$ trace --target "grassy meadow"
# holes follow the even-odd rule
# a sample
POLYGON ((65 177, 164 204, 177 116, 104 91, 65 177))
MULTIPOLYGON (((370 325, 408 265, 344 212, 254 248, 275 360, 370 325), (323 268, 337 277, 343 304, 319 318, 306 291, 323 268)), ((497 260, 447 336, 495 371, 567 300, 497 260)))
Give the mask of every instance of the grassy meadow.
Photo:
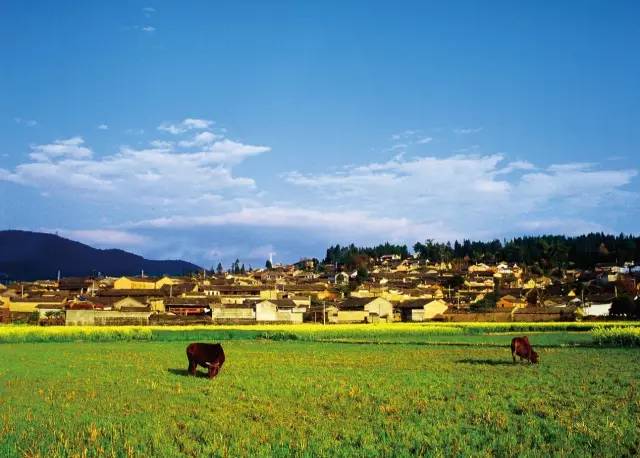
POLYGON ((0 327, 0 408, 0 456, 408 456, 415 455, 452 456, 486 455, 505 456, 634 456, 640 451, 640 349, 620 347, 621 342, 597 342, 599 332, 627 333, 618 324, 574 329, 570 323, 517 329, 493 324, 465 326, 421 325, 241 327, 172 329, 100 328, 57 328, 0 327), (186 376, 185 344, 191 340, 221 340, 228 360, 216 380, 186 376), (507 345, 513 335, 527 334, 541 356, 541 365, 513 364, 507 345))

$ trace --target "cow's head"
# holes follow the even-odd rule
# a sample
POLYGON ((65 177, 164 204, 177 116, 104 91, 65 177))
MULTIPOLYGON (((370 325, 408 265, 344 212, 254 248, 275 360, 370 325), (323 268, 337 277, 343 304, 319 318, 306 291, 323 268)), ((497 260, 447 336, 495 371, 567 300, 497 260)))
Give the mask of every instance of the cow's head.
POLYGON ((531 351, 530 359, 532 363, 538 363, 539 359, 538 353, 532 350, 531 351))
POLYGON ((209 378, 213 378, 217 375, 219 371, 221 366, 219 362, 216 362, 212 363, 207 363, 208 369, 208 376, 209 378))

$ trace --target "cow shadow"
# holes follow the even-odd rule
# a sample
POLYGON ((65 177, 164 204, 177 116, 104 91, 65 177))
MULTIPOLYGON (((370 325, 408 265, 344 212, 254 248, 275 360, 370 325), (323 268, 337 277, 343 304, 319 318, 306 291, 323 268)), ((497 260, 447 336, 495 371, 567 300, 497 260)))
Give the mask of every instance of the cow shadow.
POLYGON ((499 359, 501 360, 491 359, 478 359, 466 358, 468 359, 463 359, 456 361, 457 363, 472 364, 479 365, 502 366, 511 366, 515 364, 510 360, 505 360, 499 359))
MULTIPOLYGON (((187 369, 168 368, 167 370, 170 374, 187 377, 193 377, 188 371, 187 369)), ((208 378, 208 374, 205 372, 199 371, 196 371, 196 377, 204 378, 208 378)))

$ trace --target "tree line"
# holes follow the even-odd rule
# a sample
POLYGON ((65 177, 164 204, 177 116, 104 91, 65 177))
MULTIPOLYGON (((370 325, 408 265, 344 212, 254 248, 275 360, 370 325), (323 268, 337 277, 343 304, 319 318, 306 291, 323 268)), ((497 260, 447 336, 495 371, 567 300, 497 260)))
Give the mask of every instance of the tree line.
POLYGON ((323 262, 326 264, 335 264, 352 268, 357 268, 367 264, 370 258, 379 258, 384 255, 399 255, 403 260, 410 256, 407 245, 396 245, 387 243, 372 247, 357 247, 353 244, 345 246, 336 245, 328 248, 323 262))
MULTIPOLYGON (((640 237, 626 234, 613 235, 601 233, 591 233, 578 236, 546 235, 517 237, 510 240, 475 241, 467 240, 443 243, 428 239, 424 242, 414 243, 413 250, 417 258, 437 262, 448 262, 456 260, 462 260, 473 263, 477 262, 494 263, 503 261, 528 265, 537 265, 542 269, 575 267, 585 269, 591 268, 600 263, 620 263, 639 260, 640 256, 640 237)), ((410 256, 407 246, 387 243, 371 247, 357 247, 353 244, 346 246, 335 245, 327 249, 324 262, 341 265, 350 268, 357 268, 368 263, 369 259, 396 254, 404 259, 410 256)))

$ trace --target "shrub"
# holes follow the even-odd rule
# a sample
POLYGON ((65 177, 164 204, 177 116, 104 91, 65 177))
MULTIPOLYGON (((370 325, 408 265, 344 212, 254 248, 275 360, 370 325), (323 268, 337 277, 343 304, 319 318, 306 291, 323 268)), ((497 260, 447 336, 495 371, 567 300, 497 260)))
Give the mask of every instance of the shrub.
POLYGON ((631 347, 640 346, 640 328, 636 327, 596 327, 591 332, 595 344, 606 346, 618 346, 631 347))
POLYGON ((615 317, 625 317, 630 318, 638 315, 637 305, 631 297, 626 295, 622 295, 613 299, 609 312, 610 316, 615 317))

